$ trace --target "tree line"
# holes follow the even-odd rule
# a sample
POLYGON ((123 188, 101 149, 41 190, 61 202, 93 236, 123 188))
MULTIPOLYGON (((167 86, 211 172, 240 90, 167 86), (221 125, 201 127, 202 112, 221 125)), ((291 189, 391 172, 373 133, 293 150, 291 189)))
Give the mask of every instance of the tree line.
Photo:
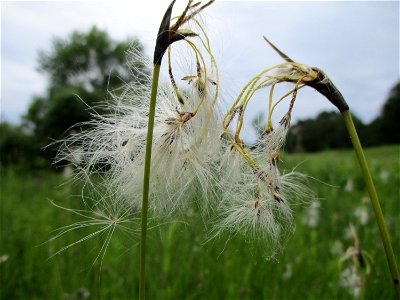
MULTIPOLYGON (((90 120, 91 107, 96 107, 96 113, 105 113, 107 109, 98 104, 109 96, 109 91, 117 91, 122 84, 133 80, 140 81, 140 74, 148 72, 142 62, 138 61, 129 62, 135 68, 128 68, 125 53, 129 47, 139 53, 143 53, 144 47, 138 39, 117 42, 110 37, 106 31, 101 30, 93 26, 88 32, 75 31, 66 38, 55 38, 52 42, 52 48, 48 51, 40 51, 38 60, 39 70, 49 77, 49 85, 44 95, 33 97, 27 111, 23 116, 21 124, 16 126, 5 122, 0 122, 0 164, 4 166, 14 164, 30 168, 49 168, 56 153, 55 147, 45 147, 53 141, 61 139, 71 133, 72 125, 90 120)), ((340 114, 332 112, 322 112, 315 118, 298 121, 290 130, 286 147, 289 152, 303 151, 310 152, 331 149, 347 148, 351 146, 340 114)), ((400 132, 397 118, 400 114, 400 81, 392 88, 379 116, 371 124, 363 124, 358 118, 354 118, 359 131, 362 142, 366 146, 400 143, 400 132)), ((257 132, 259 138, 264 138, 263 127, 258 121, 253 121, 253 125, 257 132)), ((77 126, 73 130, 84 130, 84 128, 77 126)))
MULTIPOLYGON (((296 152, 300 151, 309 152, 314 152, 329 149, 343 149, 352 147, 341 115, 336 112, 322 112, 315 118, 298 121, 290 130, 286 147, 288 152, 296 152)), ((390 90, 390 92, 387 99, 382 108, 378 117, 368 124, 364 124, 360 119, 353 115, 354 122, 359 134, 362 144, 367 147, 400 143, 400 127, 399 123, 400 109, 400 81, 390 90)))

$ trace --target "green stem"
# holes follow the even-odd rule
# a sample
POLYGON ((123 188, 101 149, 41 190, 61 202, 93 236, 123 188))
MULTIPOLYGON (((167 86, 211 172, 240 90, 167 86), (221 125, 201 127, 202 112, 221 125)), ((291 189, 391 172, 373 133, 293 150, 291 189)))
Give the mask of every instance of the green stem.
POLYGON ((151 165, 151 155, 154 123, 156 100, 159 76, 160 68, 160 64, 155 64, 154 66, 152 82, 150 102, 149 110, 148 125, 147 137, 146 142, 146 147, 144 168, 143 191, 142 205, 141 220, 141 234, 140 253, 140 257, 139 298, 141 300, 145 299, 145 265, 146 247, 147 225, 148 204, 149 192, 150 167, 151 165))
POLYGON ((400 299, 400 294, 399 275, 396 260, 390 240, 389 234, 387 228, 378 198, 378 196, 368 167, 367 162, 365 157, 349 110, 342 111, 342 113, 347 129, 352 141, 363 175, 369 193, 373 208, 380 232, 381 238, 383 243, 393 282, 396 292, 397 298, 400 299))

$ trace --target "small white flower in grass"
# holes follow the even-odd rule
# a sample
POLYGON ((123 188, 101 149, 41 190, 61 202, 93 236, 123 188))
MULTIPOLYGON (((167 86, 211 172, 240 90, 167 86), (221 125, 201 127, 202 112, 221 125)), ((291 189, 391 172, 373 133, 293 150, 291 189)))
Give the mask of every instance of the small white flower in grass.
POLYGON ((330 249, 330 253, 333 255, 339 255, 343 253, 343 243, 339 240, 335 240, 331 245, 330 249))
POLYGON ((344 230, 343 234, 343 238, 346 240, 352 240, 353 236, 352 232, 351 227, 346 227, 344 230))
POLYGON ((6 254, 2 255, 0 257, 0 264, 2 264, 8 260, 9 258, 10 257, 6 254))
POLYGON ((285 265, 285 270, 282 276, 284 278, 282 279, 289 280, 293 275, 293 273, 292 264, 289 263, 285 265))
POLYGON ((380 173, 379 176, 382 182, 386 184, 386 182, 387 184, 390 177, 390 173, 386 170, 383 169, 380 173))
POLYGON ((344 188, 344 191, 350 193, 348 192, 352 192, 354 189, 354 182, 352 178, 348 178, 346 184, 344 188))
POLYGON ((320 207, 321 205, 319 201, 312 201, 310 205, 306 211, 302 218, 303 223, 310 228, 316 228, 319 222, 319 217, 320 211, 319 213, 320 207))
POLYGON ((354 212, 354 216, 358 218, 361 225, 365 225, 367 224, 369 220, 369 216, 368 209, 366 206, 360 206, 356 208, 354 212))
POLYGON ((347 289, 350 294, 357 298, 360 297, 362 288, 362 280, 361 278, 354 267, 348 267, 343 270, 340 275, 339 285, 344 288, 347 289))

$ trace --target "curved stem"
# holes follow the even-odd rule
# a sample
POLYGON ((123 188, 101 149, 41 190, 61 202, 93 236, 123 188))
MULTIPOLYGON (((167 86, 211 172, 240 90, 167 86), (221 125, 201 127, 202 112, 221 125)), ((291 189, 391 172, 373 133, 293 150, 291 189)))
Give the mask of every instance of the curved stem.
POLYGON ((363 150, 361 145, 349 110, 342 111, 343 118, 352 141, 355 152, 361 168, 366 185, 368 190, 375 215, 376 219, 380 232, 381 238, 383 243, 393 282, 396 292, 397 299, 400 299, 400 294, 399 275, 395 256, 393 250, 388 231, 381 208, 376 190, 367 163, 366 159, 364 155, 363 150))
POLYGON ((147 225, 148 202, 149 194, 149 181, 150 177, 151 155, 154 123, 156 100, 159 76, 160 68, 160 64, 155 64, 153 72, 152 84, 150 101, 148 121, 148 128, 146 142, 146 147, 144 169, 143 192, 142 204, 141 223, 141 231, 140 254, 140 266, 139 289, 139 299, 145 299, 145 265, 146 247, 147 225))

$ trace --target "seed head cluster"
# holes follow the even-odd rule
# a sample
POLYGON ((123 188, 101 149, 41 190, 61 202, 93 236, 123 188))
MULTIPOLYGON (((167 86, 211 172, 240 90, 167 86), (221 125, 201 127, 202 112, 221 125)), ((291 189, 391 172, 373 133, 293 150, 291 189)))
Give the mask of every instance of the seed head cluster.
MULTIPOLYGON (((183 215, 195 205, 202 216, 213 220, 211 237, 220 236, 224 233, 241 234, 248 238, 267 241, 276 249, 280 247, 284 238, 295 230, 291 207, 293 201, 311 197, 305 183, 305 176, 295 172, 282 173, 279 168, 281 155, 290 125, 291 114, 298 90, 308 81, 317 77, 312 69, 302 64, 291 62, 286 62, 262 71, 247 83, 229 110, 222 114, 221 86, 217 64, 212 53, 209 39, 199 21, 193 18, 188 23, 190 35, 181 42, 186 48, 184 52, 180 46, 171 45, 167 50, 169 78, 161 79, 157 93, 152 150, 149 208, 153 218, 161 220, 170 218, 175 215, 183 215), (257 91, 269 89, 268 120, 263 137, 253 147, 242 142, 241 132, 248 103, 257 91), (288 111, 275 127, 271 124, 275 107, 287 97, 291 97, 288 111), (276 100, 273 93, 274 86, 282 82, 291 82, 294 86, 287 94, 276 100), (176 57, 182 57, 189 50, 191 54, 182 68, 177 68, 176 57), (175 77, 177 73, 183 74, 180 81, 175 77)), ((57 159, 72 164, 78 177, 85 179, 93 189, 112 191, 107 199, 116 199, 113 205, 119 212, 141 211, 141 204, 151 80, 152 63, 132 47, 127 53, 133 73, 141 78, 110 94, 110 100, 105 107, 108 113, 100 114, 93 113, 92 120, 84 124, 89 129, 72 135, 62 142, 57 159), (137 62, 147 66, 147 73, 136 69, 137 62)), ((109 218, 115 226, 118 218, 109 218)))

